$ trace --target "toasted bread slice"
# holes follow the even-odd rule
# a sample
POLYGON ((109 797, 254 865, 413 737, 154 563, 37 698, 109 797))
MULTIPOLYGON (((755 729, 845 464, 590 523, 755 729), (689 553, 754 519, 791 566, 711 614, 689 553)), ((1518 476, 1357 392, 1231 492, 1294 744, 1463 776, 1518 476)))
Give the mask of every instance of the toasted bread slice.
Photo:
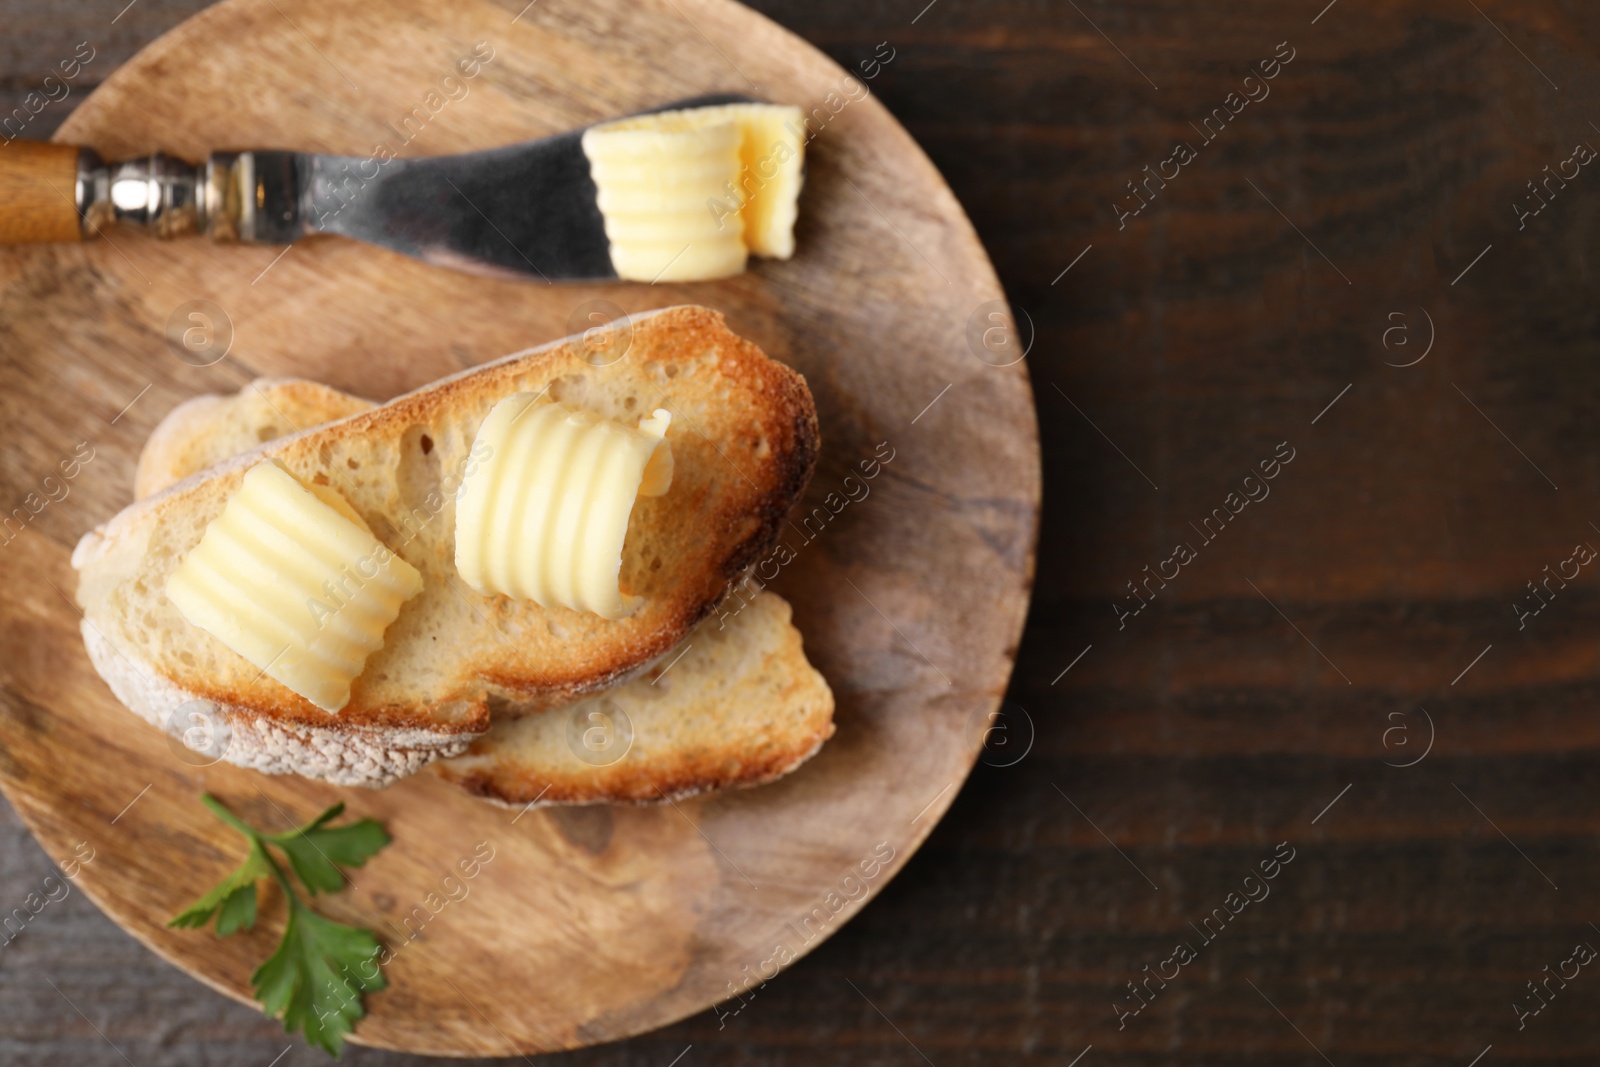
POLYGON ((802 378, 727 330, 719 313, 682 306, 635 317, 614 327, 632 339, 615 363, 592 365, 576 337, 517 354, 336 422, 258 446, 130 507, 82 540, 74 554, 86 644, 97 669, 130 708, 162 726, 185 701, 205 701, 221 710, 233 733, 229 760, 271 772, 290 771, 343 784, 383 785, 441 755, 456 753, 488 727, 488 702, 493 696, 534 708, 555 706, 613 686, 674 647, 773 543, 778 526, 811 477, 818 443, 814 405, 802 378), (161 593, 167 578, 254 464, 275 458, 303 480, 337 489, 384 542, 425 575, 425 590, 407 603, 357 682, 350 703, 333 716, 279 685, 183 618, 161 593), (671 490, 660 498, 641 498, 632 513, 622 567, 622 585, 645 602, 630 618, 614 620, 474 593, 454 575, 453 492, 480 421, 496 401, 511 393, 547 391, 555 398, 625 421, 659 406, 675 415, 669 435, 677 468, 671 490))
MULTIPOLYGON (((639 678, 596 698, 520 719, 506 715, 510 708, 496 708, 490 731, 473 741, 467 753, 432 764, 438 775, 492 801, 517 806, 672 799, 715 789, 760 784, 790 772, 811 756, 832 733, 833 697, 824 679, 807 661, 788 605, 775 594, 763 591, 699 625, 681 647, 639 678)), ((306 426, 339 418, 374 405, 316 383, 290 379, 261 379, 233 396, 195 397, 170 413, 153 433, 140 457, 137 496, 154 493, 249 447, 289 432, 283 422, 306 426)))
POLYGON ((807 660, 787 601, 763 590, 722 619, 708 619, 692 632, 682 648, 639 677, 607 693, 561 708, 515 718, 498 716, 488 733, 473 741, 465 754, 434 763, 434 772, 476 794, 504 804, 536 806, 606 802, 658 802, 722 788, 762 784, 787 774, 813 755, 833 733, 834 698, 826 682, 807 660))

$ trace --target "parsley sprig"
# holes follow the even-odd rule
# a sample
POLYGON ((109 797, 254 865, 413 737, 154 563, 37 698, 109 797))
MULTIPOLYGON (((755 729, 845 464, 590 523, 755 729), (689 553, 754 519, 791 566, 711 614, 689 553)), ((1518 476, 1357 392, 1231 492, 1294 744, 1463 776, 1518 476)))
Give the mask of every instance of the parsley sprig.
POLYGON ((286 1032, 303 1031, 307 1042, 337 1057, 345 1036, 364 1013, 360 994, 383 989, 387 983, 374 961, 382 947, 370 931, 338 923, 317 914, 303 901, 273 850, 283 853, 289 868, 310 894, 338 891, 346 882, 341 867, 360 867, 392 840, 378 822, 368 818, 340 826, 328 825, 345 810, 340 802, 308 824, 285 833, 265 834, 244 823, 210 794, 200 799, 215 815, 246 838, 249 848, 244 862, 216 886, 168 922, 170 927, 202 928, 214 917, 218 937, 253 928, 257 915, 257 881, 271 877, 279 883, 288 906, 288 920, 277 950, 251 975, 255 993, 268 1017, 283 1019, 286 1032))

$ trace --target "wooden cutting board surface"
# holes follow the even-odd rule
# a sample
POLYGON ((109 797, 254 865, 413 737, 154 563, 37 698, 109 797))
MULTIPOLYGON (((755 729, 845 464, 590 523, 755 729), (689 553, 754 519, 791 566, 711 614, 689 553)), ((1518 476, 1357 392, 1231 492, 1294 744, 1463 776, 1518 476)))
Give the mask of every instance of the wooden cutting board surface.
POLYGON ((8 432, 0 483, 10 515, 0 553, 0 787, 55 859, 93 852, 75 880, 110 916, 162 956, 223 993, 250 1001, 248 976, 279 936, 282 904, 266 889, 257 931, 227 939, 166 929, 164 921, 238 862, 239 840, 198 805, 206 789, 262 827, 287 827, 337 800, 385 823, 396 841, 319 909, 374 930, 396 951, 356 1041, 445 1056, 529 1053, 617 1039, 711 1007, 815 946, 870 900, 924 839, 962 785, 1007 682, 1032 578, 1040 473, 1032 398, 1000 288, 963 212, 923 154, 872 96, 848 73, 791 34, 726 0, 544 0, 531 4, 237 0, 204 11, 124 65, 76 111, 57 136, 119 158, 160 149, 195 159, 214 147, 271 146, 372 156, 381 144, 405 156, 451 153, 529 139, 697 93, 737 90, 802 105, 814 118, 796 257, 721 283, 674 286, 553 286, 484 281, 332 238, 287 250, 155 242, 127 232, 81 246, 0 250, 0 410, 8 432), (805 504, 831 513, 776 582, 838 698, 838 734, 808 766, 772 787, 658 807, 508 811, 464 795, 426 772, 382 792, 347 790, 220 765, 195 767, 111 697, 82 652, 69 555, 76 538, 129 503, 135 457, 154 423, 187 396, 234 390, 258 375, 301 375, 379 399, 570 330, 594 300, 624 312, 695 301, 724 311, 731 327, 806 374, 820 411, 825 453, 805 504), (199 325, 227 355, 206 367, 179 356, 168 335, 199 325), (846 494, 843 478, 887 454, 878 477, 846 494))

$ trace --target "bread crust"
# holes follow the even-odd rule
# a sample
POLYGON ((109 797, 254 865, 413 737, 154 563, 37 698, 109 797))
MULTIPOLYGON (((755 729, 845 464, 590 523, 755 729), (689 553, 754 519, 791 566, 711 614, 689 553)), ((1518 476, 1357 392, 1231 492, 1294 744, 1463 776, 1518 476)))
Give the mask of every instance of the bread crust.
MULTIPOLYGON (((73 554, 87 634, 96 633, 96 667, 138 714, 154 721, 182 700, 208 700, 225 709, 239 741, 230 761, 349 784, 383 785, 488 729, 488 696, 503 696, 536 707, 554 706, 615 685, 673 648, 769 548, 814 470, 819 442, 814 404, 802 378, 727 330, 719 313, 692 305, 647 313, 615 324, 633 337, 626 359, 606 367, 592 366, 571 337, 455 375, 381 406, 259 446, 139 501, 84 537, 73 554), (153 594, 253 464, 275 457, 306 480, 326 473, 376 530, 393 530, 405 505, 403 472, 358 483, 339 464, 421 463, 419 453, 438 452, 434 469, 467 455, 479 420, 505 394, 560 387, 591 390, 586 403, 617 405, 626 391, 641 410, 657 404, 675 412, 676 494, 638 505, 629 532, 673 551, 658 577, 637 564, 631 573, 648 602, 635 616, 615 623, 464 592, 453 572, 452 501, 444 497, 426 538, 390 546, 450 592, 434 597, 433 611, 459 596, 482 622, 450 633, 463 644, 455 669, 422 693, 384 679, 419 643, 420 614, 408 632, 405 610, 358 683, 350 705, 332 717, 219 647, 206 649, 214 666, 187 667, 173 655, 143 655, 137 626, 123 626, 118 612, 164 610, 153 594), (135 687, 115 663, 124 660, 146 683, 135 687)), ((201 646, 214 639, 193 630, 201 646)))

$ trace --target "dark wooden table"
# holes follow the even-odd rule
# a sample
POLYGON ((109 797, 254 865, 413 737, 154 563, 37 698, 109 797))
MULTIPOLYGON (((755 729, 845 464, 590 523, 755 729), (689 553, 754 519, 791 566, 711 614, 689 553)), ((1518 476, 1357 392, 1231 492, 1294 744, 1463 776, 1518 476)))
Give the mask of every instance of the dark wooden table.
MULTIPOLYGON (((927 149, 971 214, 1017 307, 1042 419, 1046 488, 1035 602, 1000 736, 927 846, 862 916, 722 1025, 710 1013, 633 1041, 556 1058, 576 1064, 1280 1064, 1593 1063, 1600 1054, 1600 970, 1578 963, 1600 945, 1600 593, 1600 365, 1599 173, 1586 164, 1600 145, 1600 8, 1572 0, 1121 2, 759 2, 756 6, 847 63, 888 40, 898 55, 872 87, 927 149)), ((0 1060, 8 1064, 312 1064, 322 1060, 269 1022, 178 974, 121 933, 78 893, 52 907, 0 951, 0 1060)), ((96 53, 68 95, 37 114, 25 135, 42 137, 130 53, 202 5, 198 0, 0 2, 0 89, 7 112, 85 39, 96 53)), ((53 868, 8 809, 0 809, 0 903, 20 902, 53 868)), ((355 1065, 416 1062, 352 1048, 355 1065)))

